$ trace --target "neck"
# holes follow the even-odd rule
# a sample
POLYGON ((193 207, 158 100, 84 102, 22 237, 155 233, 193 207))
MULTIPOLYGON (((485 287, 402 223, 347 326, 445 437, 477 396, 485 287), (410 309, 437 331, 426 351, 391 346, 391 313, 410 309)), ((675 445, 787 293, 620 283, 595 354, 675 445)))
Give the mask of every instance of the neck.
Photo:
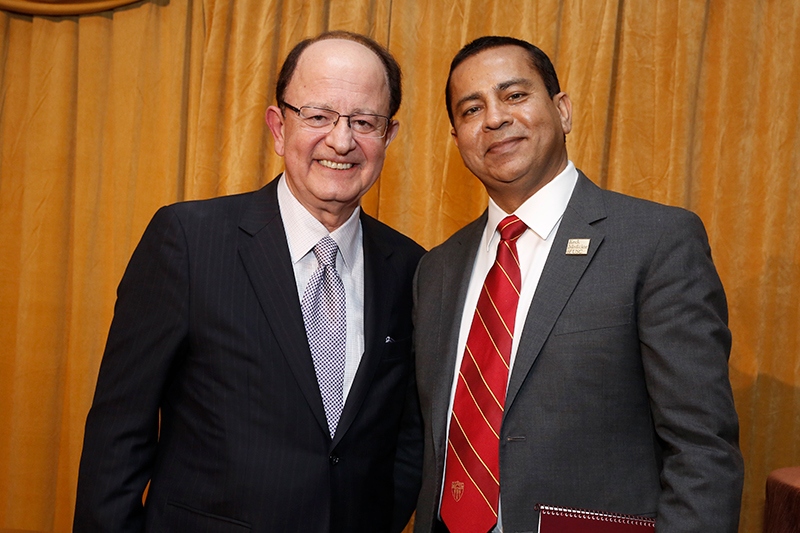
POLYGON ((315 197, 311 194, 300 194, 300 191, 295 190, 295 185, 284 173, 284 178, 291 194, 310 214, 326 227, 329 232, 331 232, 343 225, 351 216, 356 208, 360 206, 360 197, 353 201, 349 202, 341 202, 334 200, 321 200, 315 197))
POLYGON ((504 211, 509 214, 513 213, 525 202, 566 169, 569 160, 565 158, 561 163, 554 168, 545 171, 536 179, 526 179, 516 180, 500 184, 491 188, 487 187, 487 192, 497 205, 504 211))
POLYGON ((356 207, 352 207, 345 213, 341 213, 338 215, 332 215, 328 216, 329 214, 325 212, 320 213, 316 213, 312 211, 312 215, 324 225, 329 232, 332 232, 345 223, 350 217, 356 207))

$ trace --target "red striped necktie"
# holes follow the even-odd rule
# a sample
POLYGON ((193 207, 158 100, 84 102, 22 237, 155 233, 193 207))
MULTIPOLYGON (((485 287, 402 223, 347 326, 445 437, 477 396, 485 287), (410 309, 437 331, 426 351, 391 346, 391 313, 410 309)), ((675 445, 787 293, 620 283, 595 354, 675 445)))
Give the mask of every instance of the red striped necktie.
POLYGON ((458 378, 449 433, 444 489, 441 507, 441 517, 451 533, 487 533, 497 522, 499 491, 499 435, 504 408, 516 313, 521 285, 521 278, 516 241, 528 227, 518 217, 511 215, 502 220, 497 228, 501 236, 496 259, 485 279, 477 304, 458 378))

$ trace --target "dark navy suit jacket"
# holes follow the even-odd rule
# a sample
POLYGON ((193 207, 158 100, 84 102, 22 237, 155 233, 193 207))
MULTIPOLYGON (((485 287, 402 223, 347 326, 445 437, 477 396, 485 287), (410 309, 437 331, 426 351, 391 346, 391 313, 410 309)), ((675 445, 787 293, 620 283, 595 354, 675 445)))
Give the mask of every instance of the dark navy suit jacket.
POLYGON ((412 277, 423 250, 412 241, 362 212, 365 267, 364 353, 334 438, 330 437, 308 345, 274 181, 258 191, 204 201, 186 202, 162 208, 154 217, 132 257, 118 290, 115 313, 100 371, 94 401, 88 417, 77 494, 75 531, 276 532, 381 532, 401 529, 413 509, 420 481, 421 450, 419 446, 411 339, 412 277), (145 507, 141 495, 150 481, 145 507))

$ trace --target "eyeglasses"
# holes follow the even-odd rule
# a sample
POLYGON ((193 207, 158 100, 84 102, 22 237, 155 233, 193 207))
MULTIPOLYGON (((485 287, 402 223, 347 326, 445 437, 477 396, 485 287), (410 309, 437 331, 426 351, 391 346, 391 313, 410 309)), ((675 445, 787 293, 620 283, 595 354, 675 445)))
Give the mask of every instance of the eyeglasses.
POLYGON ((323 133, 327 133, 333 130, 340 118, 346 118, 354 136, 372 138, 381 138, 385 136, 388 130, 390 118, 382 115, 366 114, 358 114, 344 115, 332 110, 309 106, 295 107, 283 102, 283 106, 295 112, 301 120, 301 125, 306 129, 323 133))

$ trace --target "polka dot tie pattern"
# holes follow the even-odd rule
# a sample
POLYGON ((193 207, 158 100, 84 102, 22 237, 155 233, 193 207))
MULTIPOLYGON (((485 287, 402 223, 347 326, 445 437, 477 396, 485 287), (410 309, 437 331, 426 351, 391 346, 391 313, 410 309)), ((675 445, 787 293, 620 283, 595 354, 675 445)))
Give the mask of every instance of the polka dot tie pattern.
POLYGON ((334 436, 343 408, 343 391, 346 349, 346 298, 344 286, 336 269, 337 244, 330 236, 326 236, 315 245, 314 252, 318 262, 318 267, 309 280, 302 299, 301 305, 307 337, 324 407, 330 435, 334 436))

